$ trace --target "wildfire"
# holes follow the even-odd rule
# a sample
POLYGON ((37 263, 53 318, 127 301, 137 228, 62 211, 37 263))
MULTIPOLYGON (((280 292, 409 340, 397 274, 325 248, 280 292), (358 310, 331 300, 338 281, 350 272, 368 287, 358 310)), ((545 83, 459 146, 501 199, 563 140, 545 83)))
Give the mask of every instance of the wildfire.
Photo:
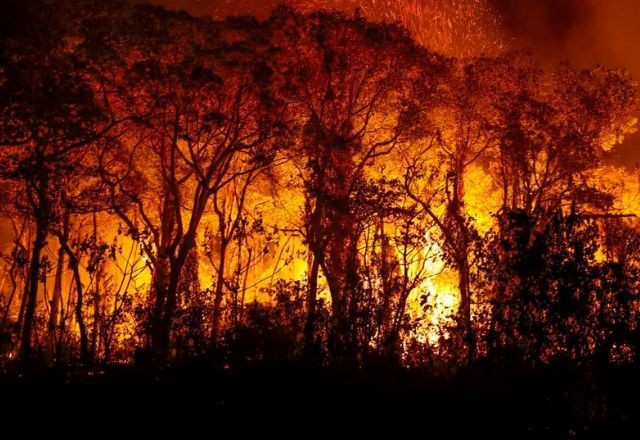
MULTIPOLYGON (((500 17, 487 0, 292 1, 297 10, 281 7, 265 22, 240 19, 216 22, 124 5, 109 7, 63 27, 73 45, 45 47, 9 39, 2 42, 10 56, 0 56, 1 115, 1 212, 13 229, 3 253, 3 274, 0 283, 2 331, 22 339, 7 351, 30 357, 33 344, 41 344, 46 357, 130 359, 132 346, 144 346, 160 357, 199 355, 212 348, 229 347, 251 334, 255 340, 289 337, 291 346, 324 350, 337 359, 352 351, 364 359, 370 349, 388 357, 409 340, 437 348, 455 326, 462 344, 474 355, 480 305, 551 294, 559 283, 546 266, 551 261, 569 266, 565 271, 591 271, 614 283, 608 263, 629 264, 633 238, 616 243, 617 234, 630 236, 634 226, 617 220, 639 212, 640 180, 628 170, 606 165, 607 154, 635 129, 635 83, 623 72, 599 68, 580 72, 567 65, 541 67, 529 54, 507 51, 500 17), (592 221, 576 225, 576 217, 613 219, 600 243, 592 221), (352 14, 309 14, 321 8, 360 11, 352 14), (536 261, 532 270, 522 270, 522 261, 536 261), (384 22, 403 24, 411 35, 384 22)), ((514 314, 505 306, 494 315, 509 323, 514 314)))
POLYGON ((423 343, 427 343, 432 346, 437 346, 441 338, 447 336, 446 326, 451 324, 459 306, 460 301, 457 289, 457 278, 456 274, 447 269, 442 254, 442 250, 437 242, 431 238, 428 231, 425 238, 428 244, 423 251, 424 265, 426 269, 423 280, 410 297, 408 310, 411 317, 420 323, 418 327, 412 330, 411 336, 423 343))

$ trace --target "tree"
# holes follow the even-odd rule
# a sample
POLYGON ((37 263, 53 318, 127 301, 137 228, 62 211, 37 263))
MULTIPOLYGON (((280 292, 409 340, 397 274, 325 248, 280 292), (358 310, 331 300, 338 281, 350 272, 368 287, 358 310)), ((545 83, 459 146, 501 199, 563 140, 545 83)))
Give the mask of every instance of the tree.
POLYGON ((527 212, 544 218, 545 212, 572 205, 575 210, 584 205, 597 209, 605 209, 610 202, 608 197, 597 189, 591 187, 585 173, 599 166, 605 153, 633 129, 634 121, 632 114, 637 100, 632 80, 622 71, 599 69, 577 71, 566 65, 558 65, 549 73, 536 70, 519 89, 506 91, 494 104, 499 115, 493 128, 500 147, 493 161, 493 170, 503 193, 503 207, 510 210, 522 209, 527 212))
POLYGON ((450 67, 448 77, 443 86, 443 93, 434 101, 422 100, 423 126, 429 130, 425 133, 427 141, 422 143, 405 160, 402 183, 405 192, 436 227, 438 232, 433 236, 440 241, 446 258, 458 273, 458 288, 460 299, 458 310, 458 320, 466 344, 469 358, 475 357, 475 342, 472 319, 472 303, 471 280, 473 265, 471 252, 475 241, 479 238, 473 222, 465 209, 465 180, 470 167, 492 153, 495 146, 495 138, 488 128, 496 113, 491 111, 491 104, 507 86, 512 60, 520 61, 512 54, 494 58, 480 57, 476 59, 462 60, 450 67))
POLYGON ((41 272, 41 252, 45 245, 50 225, 60 211, 59 200, 60 188, 58 184, 67 175, 75 171, 75 167, 86 152, 106 129, 109 121, 102 113, 94 98, 91 87, 85 81, 70 39, 65 37, 64 8, 58 8, 47 2, 17 8, 15 12, 25 14, 23 25, 3 37, 2 71, 6 77, 1 83, 3 136, 0 153, 3 157, 2 179, 15 181, 22 197, 16 199, 17 207, 33 223, 35 231, 24 295, 26 303, 21 340, 20 357, 26 361, 31 353, 31 338, 41 272), (63 38, 54 38, 50 35, 63 35, 63 38), (40 15, 44 10, 51 14, 40 15))
MULTIPOLYGON (((158 11, 148 23, 157 40, 144 39, 139 47, 127 53, 125 77, 129 86, 113 105, 119 112, 134 108, 136 122, 121 139, 129 160, 123 164, 113 156, 102 157, 104 179, 111 192, 114 210, 127 226, 132 237, 142 243, 153 275, 153 304, 151 314, 151 347, 161 361, 167 355, 180 278, 185 263, 196 242, 199 226, 211 199, 237 178, 254 175, 271 164, 277 152, 276 138, 282 130, 281 111, 270 93, 270 73, 261 58, 261 45, 252 39, 248 29, 255 23, 211 26, 207 20, 186 20, 181 16, 158 11), (133 173, 145 179, 147 192, 127 186, 127 180, 133 173), (132 210, 121 209, 119 201, 123 198, 131 202, 132 210)), ((216 291, 216 302, 219 308, 221 291, 216 291)), ((214 311, 214 322, 220 319, 219 311, 214 311)))
POLYGON ((362 230, 358 212, 357 188, 364 184, 365 170, 377 158, 391 151, 401 138, 410 121, 409 115, 410 101, 406 99, 412 80, 418 75, 417 61, 429 56, 418 49, 402 30, 393 26, 375 26, 360 18, 348 19, 345 15, 320 13, 304 16, 282 7, 270 20, 273 44, 281 48, 276 71, 282 76, 284 96, 301 125, 298 155, 308 201, 305 222, 305 236, 314 257, 326 278, 331 295, 332 327, 330 350, 336 362, 353 362, 357 355, 357 331, 354 325, 358 308, 359 270, 358 244, 362 230))

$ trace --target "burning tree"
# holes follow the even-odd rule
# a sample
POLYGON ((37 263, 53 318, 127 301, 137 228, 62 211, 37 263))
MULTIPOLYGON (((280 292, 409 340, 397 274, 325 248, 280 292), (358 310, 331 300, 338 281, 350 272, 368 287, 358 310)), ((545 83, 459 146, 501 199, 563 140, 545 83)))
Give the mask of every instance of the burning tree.
MULTIPOLYGON (((3 36, 1 62, 2 129, 1 150, 3 165, 0 176, 16 193, 10 199, 18 215, 25 216, 34 228, 28 275, 25 284, 23 299, 24 309, 20 349, 20 356, 25 360, 31 355, 33 325, 38 297, 38 285, 45 279, 42 264, 42 251, 46 245, 48 234, 59 219, 65 216, 67 185, 82 174, 87 155, 115 122, 103 113, 83 70, 76 52, 73 38, 53 38, 52 35, 64 34, 69 12, 63 6, 57 7, 43 3, 41 7, 50 6, 48 15, 30 13, 29 7, 17 6, 17 12, 25 13, 30 19, 21 24, 15 23, 13 31, 3 36)), ((81 316, 82 292, 79 287, 76 310, 82 336, 82 358, 87 359, 86 335, 81 316)))
POLYGON ((29 358, 35 340, 46 340, 47 352, 62 352, 63 332, 71 353, 78 352, 85 363, 127 345, 114 328, 126 326, 135 343, 151 350, 156 360, 237 351, 253 334, 262 346, 245 357, 314 354, 313 359, 355 366, 383 358, 386 362, 421 358, 418 348, 459 364, 520 345, 540 359, 563 347, 576 359, 635 346, 632 329, 636 264, 634 226, 613 209, 618 202, 594 173, 613 146, 634 127, 635 85, 624 72, 600 68, 578 71, 567 65, 540 66, 524 51, 478 56, 487 47, 499 48, 499 36, 483 29, 498 20, 482 1, 465 3, 427 2, 439 11, 433 23, 421 7, 412 29, 371 21, 405 20, 409 3, 397 2, 387 16, 370 1, 355 15, 325 12, 304 13, 282 6, 266 22, 247 17, 216 21, 129 3, 33 0, 38 8, 15 5, 0 35, 0 144, 3 212, 14 227, 9 255, 5 254, 8 284, 2 328, 15 316, 21 330, 21 357, 29 358), (479 43, 460 52, 461 30, 466 22, 481 24, 479 43), (270 334, 291 349, 267 348, 270 334), (432 302, 442 292, 450 293, 446 305, 432 302), (454 312, 447 320, 435 308, 454 312), (614 308, 625 317, 612 319, 614 308))
POLYGON ((315 261, 326 278, 331 296, 332 318, 331 350, 336 360, 355 356, 362 341, 358 341, 357 315, 361 313, 359 245, 366 216, 362 189, 367 185, 366 169, 379 158, 389 153, 410 129, 415 120, 411 117, 413 83, 421 74, 419 60, 436 65, 438 60, 420 49, 396 26, 376 27, 361 19, 351 20, 336 14, 319 14, 305 16, 281 7, 269 24, 275 30, 274 43, 282 47, 277 71, 283 78, 283 90, 292 112, 301 123, 300 136, 295 148, 303 168, 301 172, 307 198, 305 218, 305 236, 315 261))
MULTIPOLYGON (((153 277, 153 304, 150 317, 152 350, 160 357, 166 356, 184 266, 197 242, 200 223, 212 199, 216 200, 221 190, 238 179, 253 175, 267 168, 276 157, 279 146, 274 140, 283 132, 282 111, 270 91, 270 73, 264 62, 261 45, 251 34, 251 24, 211 27, 204 21, 183 22, 172 15, 159 13, 146 22, 146 32, 155 32, 155 39, 138 40, 140 33, 116 35, 133 46, 123 59, 122 80, 129 84, 122 92, 113 96, 112 109, 131 116, 132 122, 118 138, 122 145, 117 154, 126 154, 126 160, 108 152, 101 157, 105 183, 110 189, 114 211, 127 226, 133 238, 141 242, 153 277), (119 200, 127 199, 132 209, 122 209, 119 200), (139 176, 140 181, 132 188, 131 175, 139 176)), ((219 324, 225 261, 220 266, 214 300, 212 337, 215 341, 219 324)))

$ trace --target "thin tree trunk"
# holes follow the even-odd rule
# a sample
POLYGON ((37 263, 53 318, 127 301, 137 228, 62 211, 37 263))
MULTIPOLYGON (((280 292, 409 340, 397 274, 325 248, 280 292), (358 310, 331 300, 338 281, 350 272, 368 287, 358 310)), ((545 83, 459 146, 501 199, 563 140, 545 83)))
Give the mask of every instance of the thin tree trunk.
POLYGON ((59 308, 61 300, 62 282, 62 277, 64 268, 65 256, 64 248, 60 245, 57 255, 57 263, 54 282, 54 286, 52 296, 50 314, 48 322, 47 347, 48 352, 53 359, 51 360, 55 361, 55 348, 57 339, 56 334, 58 323, 59 308))
MULTIPOLYGON (((17 284, 14 273, 11 273, 11 277, 12 287, 3 316, 1 325, 0 326, 0 332, 3 334, 7 326, 8 319, 10 311, 17 289, 18 282, 17 284)), ((13 267, 11 270, 14 271, 13 267)))
MULTIPOLYGON (((20 337, 22 334, 22 332, 25 314, 28 297, 23 290, 23 294, 21 298, 17 322, 16 327, 19 331, 20 337)), ((27 283, 28 278, 30 271, 30 266, 25 277, 25 283, 27 283)))
MULTIPOLYGON (((213 311, 212 324, 211 341, 214 346, 217 344, 221 321, 221 310, 224 291, 224 279, 226 260, 226 256, 228 244, 227 240, 223 236, 220 246, 220 254, 218 264, 218 274, 215 287, 213 311)), ((221 234, 223 234, 225 230, 221 229, 221 234)))
MULTIPOLYGON (((95 359, 97 354, 99 338, 100 306, 100 277, 101 265, 97 264, 95 268, 94 288, 93 307, 93 319, 91 349, 91 356, 95 359)), ((97 244, 97 218, 95 210, 93 213, 93 236, 94 244, 97 244)))
POLYGON ((32 350, 31 343, 33 324, 35 314, 39 282, 40 262, 41 252, 45 245, 46 241, 46 227, 41 218, 36 221, 36 229, 28 275, 25 285, 25 289, 23 298, 24 314, 24 321, 21 338, 21 344, 19 354, 20 359, 24 362, 28 362, 32 350))
POLYGON ((252 262, 252 249, 250 246, 248 249, 247 263, 247 267, 245 271, 243 280, 242 291, 240 302, 239 319, 239 324, 242 325, 244 316, 244 310, 246 293, 249 275, 251 260, 252 262))
POLYGON ((308 288, 306 301, 307 305, 307 315, 304 329, 305 345, 306 354, 310 360, 315 360, 317 353, 317 345, 315 339, 315 326, 317 302, 317 287, 319 268, 319 262, 310 252, 309 263, 308 288))
POLYGON ((16 236, 14 240, 14 246, 12 256, 12 263, 5 277, 8 276, 12 286, 0 326, 0 333, 4 333, 6 329, 10 312, 18 287, 16 273, 19 267, 18 263, 18 259, 24 250, 24 246, 22 244, 23 236, 25 229, 26 221, 23 220, 22 225, 19 231, 16 230, 16 236))
POLYGON ((455 246, 456 250, 456 261, 459 278, 458 281, 458 286, 460 297, 460 303, 458 312, 459 320, 462 324, 464 339, 467 345, 468 355, 469 359, 474 359, 476 350, 475 347, 475 339, 471 317, 470 271, 469 255, 470 251, 469 232, 465 219, 461 211, 462 201, 461 189, 456 177, 456 182, 454 186, 454 197, 449 208, 456 226, 457 246, 455 246))
POLYGON ((74 274, 74 278, 76 289, 77 297, 75 309, 75 316, 78 324, 80 335, 80 345, 81 361, 86 365, 90 363, 91 359, 89 351, 88 337, 82 309, 83 307, 83 288, 79 271, 79 264, 76 256, 67 247, 67 253, 70 259, 70 265, 74 274))
POLYGON ((475 338, 471 316, 471 303, 470 290, 469 269, 468 255, 461 256, 461 262, 458 269, 459 275, 458 286, 460 295, 459 318, 463 325, 465 341, 467 343, 468 349, 469 359, 473 359, 476 353, 475 338))
POLYGON ((236 332, 238 327, 238 317, 240 278, 242 271, 242 239, 237 239, 237 258, 235 274, 236 284, 237 287, 232 291, 233 295, 233 302, 231 322, 234 332, 236 332))
POLYGON ((97 268, 94 282, 95 286, 93 300, 93 319, 92 328, 91 353, 92 358, 96 358, 99 347, 98 345, 99 341, 99 334, 100 312, 101 301, 100 294, 99 286, 100 280, 99 271, 97 268))

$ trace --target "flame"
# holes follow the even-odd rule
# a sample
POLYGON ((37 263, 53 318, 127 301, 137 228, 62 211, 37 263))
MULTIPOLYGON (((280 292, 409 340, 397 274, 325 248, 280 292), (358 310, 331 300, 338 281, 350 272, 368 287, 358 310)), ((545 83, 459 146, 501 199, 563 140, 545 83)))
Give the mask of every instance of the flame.
MULTIPOLYGON (((246 263, 246 301, 271 302, 272 298, 263 292, 265 287, 272 286, 276 280, 305 281, 308 276, 309 252, 302 233, 301 219, 304 211, 304 189, 293 165, 283 165, 274 173, 279 173, 278 179, 288 183, 275 190, 267 181, 259 181, 248 197, 244 215, 249 225, 259 223, 265 227, 251 243, 242 243, 242 250, 234 249, 230 254, 228 262, 229 272, 246 263)), ((499 31, 499 18, 486 0, 453 1, 441 0, 327 0, 322 2, 303 0, 291 2, 305 11, 322 7, 348 9, 359 8, 365 17, 378 22, 401 22, 422 45, 446 54, 464 57, 501 51, 506 43, 499 31)), ((409 276, 422 279, 409 295, 406 313, 418 325, 405 337, 433 346, 448 335, 446 326, 451 325, 460 305, 457 271, 445 262, 440 236, 427 230, 424 235, 425 246, 419 250, 420 258, 407 264, 409 276)), ((103 292, 102 307, 108 310, 118 306, 119 295, 126 292, 133 297, 134 304, 144 304, 148 297, 152 280, 151 257, 143 250, 147 244, 143 238, 136 239, 121 234, 118 227, 107 214, 100 214, 100 237, 118 237, 117 252, 103 264, 104 286, 93 285, 95 277, 87 267, 87 256, 83 256, 80 274, 87 290, 99 288, 103 292)), ((481 237, 495 225, 494 215, 501 206, 500 189, 495 186, 490 175, 481 163, 473 163, 464 171, 464 213, 473 218, 473 226, 481 237)), ((615 197, 611 211, 640 215, 640 172, 605 165, 592 171, 584 178, 615 197)), ((372 169, 367 177, 391 179, 402 175, 402 151, 381 159, 387 168, 372 169)), ((198 280, 203 291, 212 289, 217 276, 231 276, 226 273, 218 275, 215 263, 199 255, 198 280)), ((633 118, 619 130, 602 136, 600 140, 603 150, 609 151, 635 129, 637 119, 633 118)), ((136 320, 131 312, 121 320, 114 344, 123 345, 135 334, 136 320)), ((75 301, 71 270, 66 269, 63 275, 64 284, 62 302, 69 310, 75 301)), ((197 243, 200 254, 205 240, 204 229, 219 230, 216 217, 210 213, 203 217, 197 243)), ((52 290, 54 279, 48 273, 38 306, 43 311, 47 309, 48 293, 52 290)), ((385 119, 394 119, 388 113, 372 116, 378 137, 386 130, 385 119)), ((51 239, 45 251, 49 259, 57 254, 57 242, 51 239)), ((79 223, 75 232, 79 238, 90 233, 90 225, 79 223)), ((328 304, 331 300, 322 277, 319 282, 320 295, 328 304)), ((455 144, 455 135, 445 129, 441 135, 445 142, 455 144)), ((78 325, 70 313, 68 319, 75 337, 78 333, 78 325)), ((14 304, 10 311, 13 319, 18 315, 18 304, 14 304)), ((606 256, 600 249, 596 257, 602 261, 606 256)), ((397 261, 402 261, 400 249, 395 249, 397 261)), ((435 208, 440 216, 444 210, 444 204, 435 208)), ((0 283, 0 294, 5 286, 6 275, 0 283)), ((428 159, 437 165, 436 152, 428 159)), ((187 149, 186 142, 179 141, 180 149, 187 149)), ((149 166, 145 171, 152 175, 154 167, 149 166)), ((188 213, 186 207, 183 213, 187 221, 188 213)))
POLYGON ((437 345, 442 336, 447 337, 446 325, 450 324, 459 307, 460 299, 457 289, 457 277, 451 270, 447 268, 442 257, 442 251, 437 241, 433 240, 427 230, 425 239, 429 244, 423 251, 423 257, 425 261, 426 273, 424 279, 418 288, 414 291, 409 299, 408 314, 420 324, 412 332, 410 336, 422 343, 427 343, 431 345, 437 345))

